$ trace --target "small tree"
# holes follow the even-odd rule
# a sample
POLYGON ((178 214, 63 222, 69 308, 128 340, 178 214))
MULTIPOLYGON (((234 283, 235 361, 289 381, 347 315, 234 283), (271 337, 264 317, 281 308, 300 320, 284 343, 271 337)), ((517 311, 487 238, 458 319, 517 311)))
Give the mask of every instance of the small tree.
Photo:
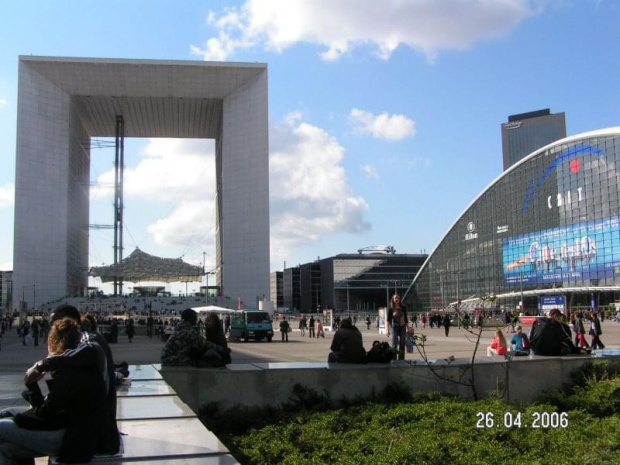
MULTIPOLYGON (((492 305, 497 299, 496 295, 490 294, 481 298, 482 302, 482 317, 479 321, 480 323, 477 327, 473 324, 467 324, 467 320, 464 313, 461 309, 459 303, 455 308, 456 315, 467 334, 467 339, 475 345, 471 357, 468 364, 464 365, 462 373, 458 380, 447 378, 439 373, 436 367, 431 364, 425 349, 425 345, 427 341, 426 335, 415 335, 416 347, 421 357, 429 368, 432 374, 439 379, 467 387, 471 389, 474 400, 478 400, 478 394, 476 389, 474 363, 484 329, 484 323, 489 317, 485 315, 485 305, 488 301, 492 305)), ((450 356, 444 360, 450 365, 455 359, 455 356, 450 356)), ((507 387, 507 379, 505 384, 507 387)))

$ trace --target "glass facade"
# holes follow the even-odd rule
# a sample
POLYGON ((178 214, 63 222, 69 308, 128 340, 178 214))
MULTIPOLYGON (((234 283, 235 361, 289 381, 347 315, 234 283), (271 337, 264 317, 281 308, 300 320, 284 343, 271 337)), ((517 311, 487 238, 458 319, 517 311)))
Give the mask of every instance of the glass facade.
POLYGON ((535 313, 541 295, 567 295, 569 304, 580 299, 590 304, 593 298, 614 302, 616 287, 620 290, 620 219, 619 196, 620 174, 616 166, 620 161, 620 129, 614 128, 575 136, 562 140, 545 150, 534 152, 505 172, 472 203, 446 234, 426 262, 405 297, 414 307, 424 311, 445 306, 459 299, 495 295, 507 299, 511 306, 517 304, 521 295, 526 296, 525 305, 529 313, 535 313))

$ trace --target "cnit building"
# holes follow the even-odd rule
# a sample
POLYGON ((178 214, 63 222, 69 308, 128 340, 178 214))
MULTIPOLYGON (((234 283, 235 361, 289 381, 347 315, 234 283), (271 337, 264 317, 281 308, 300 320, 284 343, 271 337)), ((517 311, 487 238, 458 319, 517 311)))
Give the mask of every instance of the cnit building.
POLYGON ((526 313, 535 313, 550 306, 570 308, 581 307, 612 307, 620 297, 620 126, 567 137, 540 148, 514 164, 482 191, 456 220, 430 254, 405 295, 405 303, 420 311, 445 306, 460 300, 480 306, 480 297, 493 296, 495 304, 510 309, 519 308, 522 302, 526 313))

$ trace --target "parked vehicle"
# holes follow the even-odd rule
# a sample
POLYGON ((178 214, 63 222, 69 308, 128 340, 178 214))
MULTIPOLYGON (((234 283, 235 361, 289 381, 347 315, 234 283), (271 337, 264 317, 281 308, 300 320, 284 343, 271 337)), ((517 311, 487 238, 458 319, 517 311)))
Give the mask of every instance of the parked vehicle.
POLYGON ((247 342, 250 339, 261 340, 265 338, 271 343, 273 336, 273 328, 271 316, 268 312, 260 310, 244 310, 232 316, 230 330, 230 339, 234 341, 242 339, 247 342))

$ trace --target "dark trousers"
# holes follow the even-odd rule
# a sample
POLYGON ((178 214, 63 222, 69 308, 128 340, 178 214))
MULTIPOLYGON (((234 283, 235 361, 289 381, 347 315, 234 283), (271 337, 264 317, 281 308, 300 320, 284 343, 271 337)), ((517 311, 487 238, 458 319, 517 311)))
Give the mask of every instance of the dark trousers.
POLYGON ((592 350, 595 350, 599 348, 604 350, 605 346, 600 339, 598 335, 594 334, 590 336, 592 336, 591 345, 592 350))

